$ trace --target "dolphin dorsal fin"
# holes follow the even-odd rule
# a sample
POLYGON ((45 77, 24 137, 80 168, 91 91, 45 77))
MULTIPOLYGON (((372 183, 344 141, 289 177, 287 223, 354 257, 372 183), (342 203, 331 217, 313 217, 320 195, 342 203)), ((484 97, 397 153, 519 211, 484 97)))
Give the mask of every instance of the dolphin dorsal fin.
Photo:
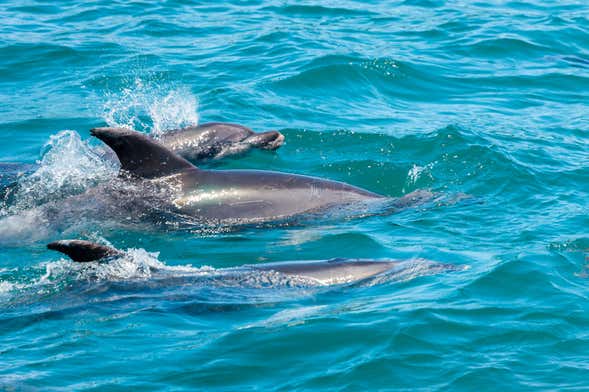
POLYGON ((118 256, 122 254, 120 251, 110 247, 88 241, 80 240, 59 240, 51 243, 47 245, 47 248, 53 250, 58 251, 67 255, 75 262, 90 262, 99 260, 107 257, 118 256))
POLYGON ((121 170, 136 177, 150 179, 169 175, 189 169, 196 169, 196 167, 186 160, 164 146, 157 141, 139 132, 130 129, 105 127, 101 128, 95 128, 90 131, 91 135, 96 137, 108 145, 116 154, 121 164, 121 170))

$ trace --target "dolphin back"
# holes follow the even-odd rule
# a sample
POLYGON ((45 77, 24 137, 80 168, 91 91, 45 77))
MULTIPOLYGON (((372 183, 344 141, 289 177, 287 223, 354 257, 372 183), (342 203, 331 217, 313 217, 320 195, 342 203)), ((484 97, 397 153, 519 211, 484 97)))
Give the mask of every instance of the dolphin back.
POLYGON ((380 261, 372 259, 350 259, 336 258, 338 259, 307 261, 299 261, 271 263, 260 265, 253 265, 252 268, 262 270, 279 272, 286 275, 303 277, 315 280, 322 284, 335 284, 355 282, 373 277, 389 271, 395 268, 399 263, 392 260, 386 260, 380 261))
POLYGON ((106 127, 102 128, 95 128, 90 131, 91 135, 96 137, 108 145, 116 154, 121 164, 121 170, 136 177, 150 179, 174 174, 189 169, 197 169, 191 163, 166 147, 159 142, 137 131, 121 128, 113 128, 106 127))

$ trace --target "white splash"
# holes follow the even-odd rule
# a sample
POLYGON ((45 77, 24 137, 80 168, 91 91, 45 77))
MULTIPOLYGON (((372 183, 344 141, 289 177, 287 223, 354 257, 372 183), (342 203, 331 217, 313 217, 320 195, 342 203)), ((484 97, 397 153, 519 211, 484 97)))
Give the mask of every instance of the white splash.
POLYGON ((412 183, 416 182, 423 171, 424 169, 425 168, 414 164, 410 170, 409 171, 407 176, 408 182, 412 183))
POLYGON ((91 186, 115 176, 119 167, 116 162, 103 159, 96 150, 91 147, 87 142, 83 141, 77 132, 69 130, 65 130, 53 135, 43 149, 38 169, 29 175, 19 179, 13 210, 21 211, 57 199, 81 192, 91 186))
POLYGON ((122 281, 145 280, 153 278, 180 277, 186 275, 195 276, 209 274, 216 270, 210 267, 195 267, 191 265, 169 266, 158 260, 159 252, 149 252, 143 249, 132 248, 125 251, 123 255, 112 259, 107 262, 87 263, 75 263, 65 258, 56 262, 49 262, 45 264, 45 273, 38 282, 38 284, 48 284, 59 280, 66 276, 83 281, 122 281))
POLYGON ((0 295, 3 295, 11 293, 10 292, 18 290, 24 287, 24 285, 12 282, 4 281, 0 281, 0 295))
POLYGON ((103 107, 103 118, 109 126, 115 126, 141 130, 145 130, 155 136, 162 134, 167 130, 180 128, 192 125, 197 125, 199 120, 198 111, 198 98, 186 87, 179 87, 159 84, 154 82, 146 82, 140 78, 135 78, 132 82, 130 87, 126 87, 118 91, 106 93, 106 101, 103 107))
POLYGON ((175 129, 192 125, 197 125, 199 120, 197 110, 198 106, 198 102, 195 96, 190 93, 187 89, 177 89, 170 92, 163 97, 156 97, 149 107, 149 113, 153 123, 151 134, 156 135, 163 134, 166 130, 175 129))
POLYGON ((43 215, 38 209, 32 208, 33 209, 22 211, 18 211, 13 215, 5 216, 0 219, 0 245, 22 244, 24 241, 31 242, 37 241, 46 238, 50 231, 49 226, 43 215))
POLYGON ((433 180, 433 175, 432 177, 431 171, 436 164, 433 162, 424 166, 420 166, 415 164, 409 169, 405 183, 403 188, 403 192, 412 187, 416 185, 417 182, 425 176, 429 177, 429 179, 433 180))

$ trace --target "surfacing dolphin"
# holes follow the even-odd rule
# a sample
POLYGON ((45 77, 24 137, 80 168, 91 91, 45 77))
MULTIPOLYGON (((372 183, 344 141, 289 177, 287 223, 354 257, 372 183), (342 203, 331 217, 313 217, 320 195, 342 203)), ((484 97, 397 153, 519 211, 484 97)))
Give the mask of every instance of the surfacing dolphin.
MULTIPOLYGON (((284 137, 279 131, 271 131, 256 133, 249 128, 238 124, 214 122, 193 126, 169 130, 155 137, 165 147, 192 162, 198 163, 205 160, 216 160, 231 156, 242 155, 254 148, 266 150, 276 150, 284 143, 284 137)), ((116 159, 109 148, 101 152, 105 159, 116 159)))
MULTIPOLYGON (((263 264, 247 265, 226 269, 224 271, 244 271, 242 270, 277 272, 286 276, 302 278, 312 281, 321 285, 348 284, 384 275, 399 268, 403 262, 398 260, 352 259, 337 258, 328 260, 294 261, 277 262, 263 264)), ((83 240, 60 240, 46 245, 49 249, 61 252, 77 262, 107 261, 112 258, 125 257, 125 252, 111 247, 83 240)), ((431 273, 446 271, 464 270, 464 267, 448 264, 443 264, 421 260, 428 264, 431 273)))
POLYGON ((234 155, 242 154, 254 148, 258 148, 266 150, 274 150, 280 147, 284 141, 284 137, 279 131, 270 131, 258 133, 254 133, 251 129, 241 125, 228 123, 212 122, 199 125, 168 131, 159 136, 158 140, 165 146, 179 155, 193 162, 208 159, 218 159, 234 155))
POLYGON ((106 143, 116 154, 121 164, 121 176, 136 184, 139 180, 149 187, 157 186, 160 194, 174 208, 176 213, 203 221, 234 225, 265 222, 287 219, 298 215, 321 212, 331 208, 341 208, 374 201, 390 200, 384 196, 340 182, 300 175, 268 171, 250 170, 204 170, 198 168, 159 142, 135 131, 121 128, 96 128, 91 130, 91 134, 106 143))

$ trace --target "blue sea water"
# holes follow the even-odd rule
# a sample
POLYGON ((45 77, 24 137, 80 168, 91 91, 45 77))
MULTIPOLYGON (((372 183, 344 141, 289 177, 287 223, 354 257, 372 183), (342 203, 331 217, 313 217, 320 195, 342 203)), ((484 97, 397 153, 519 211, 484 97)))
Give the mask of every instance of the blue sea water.
POLYGON ((7 390, 314 390, 589 390, 589 5, 584 1, 466 1, 462 0, 348 1, 84 1, 5 0, 0 5, 0 156, 3 187, 17 177, 18 191, 4 199, 0 232, 0 389, 7 390), (257 130, 280 129, 287 143, 275 152, 260 151, 209 165, 218 168, 250 168, 298 173, 340 180, 395 198, 422 188, 438 195, 432 202, 394 214, 225 232, 126 227, 81 221, 73 227, 46 228, 31 211, 37 205, 78 193, 114 175, 116 169, 92 155, 89 128, 122 124, 154 135, 175 127, 210 121, 237 122, 257 130), (223 268, 282 260, 328 259, 334 257, 425 259, 467 267, 462 271, 432 274, 418 264, 392 279, 364 284, 317 287, 260 275, 227 282, 216 277, 223 268), (129 258, 107 265, 80 267, 46 250, 45 243, 62 238, 83 238, 109 242, 129 251, 129 258))

